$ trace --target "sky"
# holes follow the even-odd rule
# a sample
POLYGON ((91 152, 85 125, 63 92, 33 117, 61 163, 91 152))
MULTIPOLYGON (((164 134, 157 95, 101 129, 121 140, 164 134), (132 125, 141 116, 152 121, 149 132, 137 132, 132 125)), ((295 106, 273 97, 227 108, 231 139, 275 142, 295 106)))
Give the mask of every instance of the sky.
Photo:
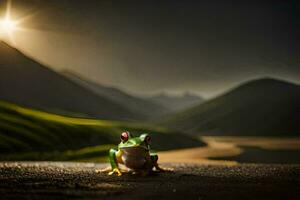
MULTIPOLYGON (((208 98, 215 96, 244 81, 260 77, 270 76, 300 83, 300 3, 296 0, 240 0, 236 1, 228 0, 179 1, 173 0, 148 1, 78 0, 12 0, 11 13, 13 19, 26 19, 19 24, 22 29, 14 31, 12 45, 57 71, 70 70, 99 83, 118 87, 133 94, 146 95, 162 92, 166 92, 178 94, 189 92, 196 93, 208 98)), ((6 1, 0 0, 2 14, 6 6, 6 1)))

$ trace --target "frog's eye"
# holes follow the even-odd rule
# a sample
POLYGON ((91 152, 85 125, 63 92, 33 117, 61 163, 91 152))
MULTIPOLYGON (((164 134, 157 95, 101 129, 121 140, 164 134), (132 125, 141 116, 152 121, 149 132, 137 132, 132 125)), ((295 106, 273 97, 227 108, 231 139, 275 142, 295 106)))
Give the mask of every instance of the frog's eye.
POLYGON ((128 132, 123 132, 120 137, 122 141, 122 142, 126 142, 128 140, 129 136, 128 132))
POLYGON ((147 135, 145 139, 145 141, 147 144, 151 144, 151 137, 147 135))

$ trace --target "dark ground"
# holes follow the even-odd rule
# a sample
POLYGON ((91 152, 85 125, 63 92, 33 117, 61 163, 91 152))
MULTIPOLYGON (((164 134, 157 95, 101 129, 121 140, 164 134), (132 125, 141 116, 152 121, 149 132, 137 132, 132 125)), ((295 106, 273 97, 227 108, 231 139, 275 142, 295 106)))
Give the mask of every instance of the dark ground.
POLYGON ((106 199, 244 199, 300 199, 300 165, 276 165, 254 164, 242 164, 234 166, 216 165, 170 164, 166 166, 175 168, 175 172, 155 174, 146 177, 142 177, 127 174, 121 177, 109 176, 104 173, 97 174, 93 171, 98 168, 102 168, 106 166, 102 164, 84 163, 46 162, 28 162, 16 163, 10 162, 6 163, 2 162, 0 165, 0 199, 106 199))

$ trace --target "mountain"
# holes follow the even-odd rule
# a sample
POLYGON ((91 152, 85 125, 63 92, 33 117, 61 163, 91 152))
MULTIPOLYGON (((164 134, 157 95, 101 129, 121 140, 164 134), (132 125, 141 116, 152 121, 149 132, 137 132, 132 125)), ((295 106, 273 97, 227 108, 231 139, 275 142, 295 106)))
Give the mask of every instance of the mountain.
POLYGON ((300 86, 287 82, 270 78, 262 78, 264 79, 253 80, 243 84, 223 95, 171 117, 165 121, 165 125, 176 129, 183 130, 189 133, 207 135, 248 135, 271 136, 275 135, 282 136, 295 135, 300 136, 300 86))
POLYGON ((188 93, 183 94, 185 95, 179 96, 171 95, 163 93, 153 96, 148 99, 158 104, 160 104, 171 110, 172 112, 176 112, 181 111, 199 104, 203 102, 204 100, 202 97, 188 93))
POLYGON ((103 119, 124 119, 126 120, 139 119, 143 116, 131 111, 125 107, 114 102, 106 98, 93 93, 80 85, 55 72, 36 61, 23 54, 23 53, 5 43, 0 41, 0 99, 39 109, 47 110, 52 112, 73 113, 85 114, 91 117, 95 117, 103 119))
POLYGON ((62 74, 87 89, 90 90, 96 94, 104 97, 125 107, 126 107, 135 113, 140 113, 147 117, 148 118, 152 118, 161 116, 170 112, 171 111, 164 106, 146 99, 145 99, 131 95, 117 88, 104 86, 94 82, 86 79, 73 72, 69 71, 63 71, 62 74))

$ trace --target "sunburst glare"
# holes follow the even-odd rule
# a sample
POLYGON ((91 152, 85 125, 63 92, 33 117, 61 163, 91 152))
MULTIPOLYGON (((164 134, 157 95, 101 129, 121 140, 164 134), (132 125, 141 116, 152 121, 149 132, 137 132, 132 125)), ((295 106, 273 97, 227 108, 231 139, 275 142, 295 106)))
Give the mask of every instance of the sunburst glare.
POLYGON ((5 16, 1 19, 0 20, 0 35, 2 40, 7 40, 12 43, 15 44, 14 36, 14 32, 20 29, 19 24, 20 24, 20 20, 16 20, 12 18, 11 13, 11 1, 7 1, 6 9, 5 14, 5 16))
POLYGON ((11 33, 16 29, 17 25, 15 21, 9 18, 11 17, 7 16, 6 18, 0 21, 1 31, 4 32, 11 33))

